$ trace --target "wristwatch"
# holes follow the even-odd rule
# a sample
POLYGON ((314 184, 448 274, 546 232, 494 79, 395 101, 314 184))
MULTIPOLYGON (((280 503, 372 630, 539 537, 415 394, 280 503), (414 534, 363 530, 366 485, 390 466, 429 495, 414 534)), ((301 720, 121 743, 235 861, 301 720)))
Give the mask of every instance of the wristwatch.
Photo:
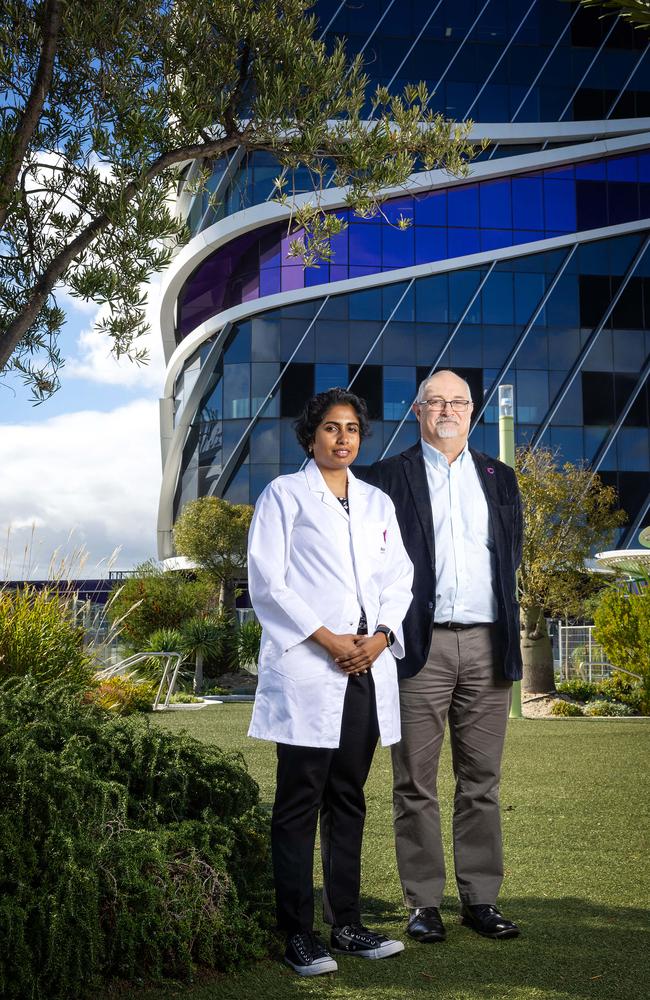
POLYGON ((375 630, 374 634, 381 633, 385 635, 387 644, 387 648, 390 648, 394 644, 395 640, 395 636, 392 630, 388 627, 384 625, 378 625, 375 630))

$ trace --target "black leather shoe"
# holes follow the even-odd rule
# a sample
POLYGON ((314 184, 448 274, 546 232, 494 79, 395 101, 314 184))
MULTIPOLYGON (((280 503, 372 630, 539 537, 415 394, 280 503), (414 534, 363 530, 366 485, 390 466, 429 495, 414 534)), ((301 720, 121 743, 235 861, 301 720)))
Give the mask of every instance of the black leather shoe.
POLYGON ((480 935, 495 939, 504 939, 517 937, 520 932, 518 926, 513 922, 503 917, 495 905, 483 904, 463 904, 461 912, 461 923, 469 927, 480 935))
POLYGON ((444 941, 446 937, 446 932, 438 909, 434 907, 420 907, 411 910, 407 926, 407 933, 413 938, 421 943, 432 943, 444 941))

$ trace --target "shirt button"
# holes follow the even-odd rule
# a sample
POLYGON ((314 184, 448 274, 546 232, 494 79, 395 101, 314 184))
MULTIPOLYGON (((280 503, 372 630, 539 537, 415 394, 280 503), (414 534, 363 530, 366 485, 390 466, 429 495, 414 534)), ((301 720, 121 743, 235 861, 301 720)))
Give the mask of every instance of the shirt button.
POLYGON ((429 609, 433 609, 434 607, 434 603, 430 601, 429 603, 428 601, 428 607, 429 609))

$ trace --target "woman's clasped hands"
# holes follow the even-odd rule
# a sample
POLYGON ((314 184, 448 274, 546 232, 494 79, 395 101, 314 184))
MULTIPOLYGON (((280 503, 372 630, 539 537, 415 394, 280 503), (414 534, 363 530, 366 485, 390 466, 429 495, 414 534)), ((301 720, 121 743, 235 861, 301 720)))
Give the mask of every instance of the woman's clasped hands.
POLYGON ((376 659, 387 647, 386 638, 381 632, 373 635, 347 634, 337 634, 322 626, 310 637, 326 650, 340 669, 347 674, 366 673, 376 659))

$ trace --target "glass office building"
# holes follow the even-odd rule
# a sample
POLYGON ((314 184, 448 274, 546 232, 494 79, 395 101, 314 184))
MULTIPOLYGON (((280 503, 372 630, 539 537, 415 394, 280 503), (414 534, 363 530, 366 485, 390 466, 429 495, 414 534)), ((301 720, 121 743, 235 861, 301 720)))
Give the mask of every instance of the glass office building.
MULTIPOLYGON (((304 459, 291 426, 307 396, 334 385, 348 385, 368 401, 373 435, 364 442, 360 462, 369 463, 402 450, 417 440, 417 424, 409 410, 419 382, 434 368, 451 367, 469 381, 475 403, 470 444, 493 455, 498 454, 497 389, 500 382, 514 384, 518 441, 550 446, 570 461, 588 460, 606 482, 615 485, 630 519, 618 538, 619 547, 633 547, 650 509, 650 69, 646 34, 561 0, 322 0, 315 6, 326 41, 345 35, 350 53, 363 51, 372 80, 395 90, 423 78, 434 92, 432 106, 452 118, 475 120, 473 137, 490 141, 464 180, 439 171, 414 174, 405 189, 390 192, 381 217, 364 221, 349 214, 347 230, 336 239, 333 263, 309 270, 287 257, 286 213, 270 199, 278 168, 268 154, 237 155, 216 164, 205 194, 179 193, 179 208, 187 217, 193 237, 166 274, 160 326, 169 366, 160 413, 164 471, 159 516, 159 555, 172 555, 171 526, 186 500, 211 494, 236 502, 253 502, 272 477, 299 469, 304 459), (393 225, 401 215, 413 223, 404 233, 393 225)), ((345 215, 344 192, 329 187, 328 207, 345 215)))

